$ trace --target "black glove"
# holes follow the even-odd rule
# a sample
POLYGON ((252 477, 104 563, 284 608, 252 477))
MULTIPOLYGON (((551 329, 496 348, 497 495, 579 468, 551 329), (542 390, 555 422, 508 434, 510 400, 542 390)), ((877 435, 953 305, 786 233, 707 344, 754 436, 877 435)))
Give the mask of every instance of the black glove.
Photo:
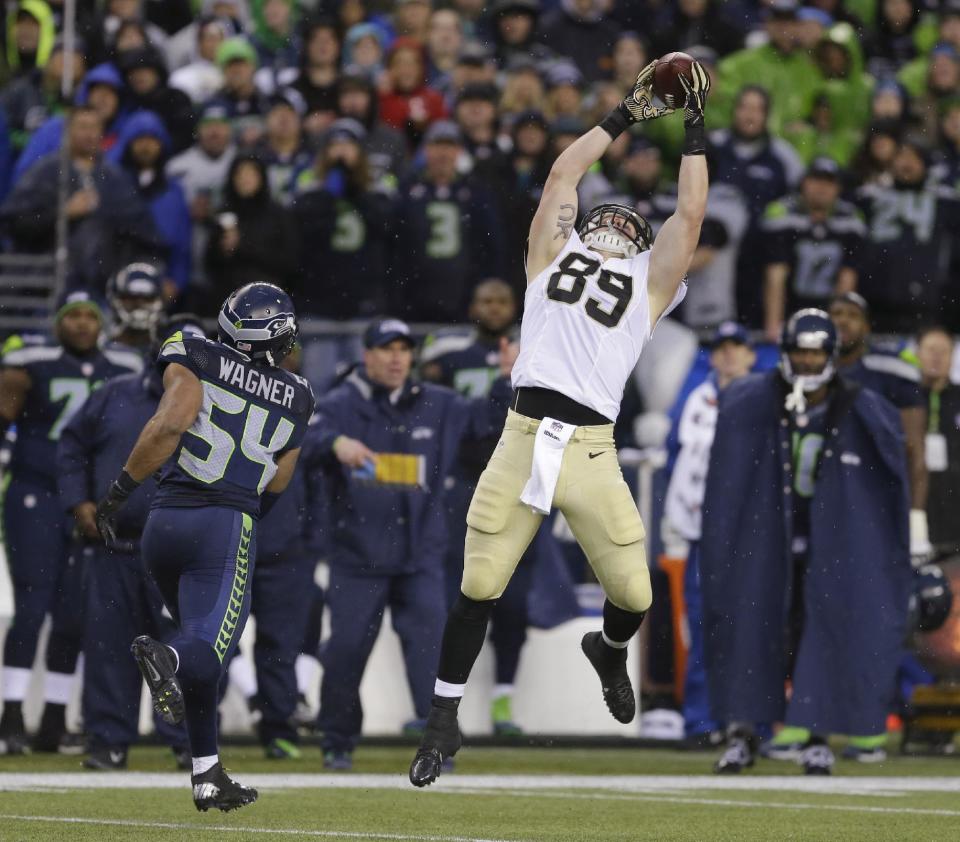
POLYGON ((684 123, 686 134, 683 151, 683 155, 698 154, 705 154, 706 146, 704 123, 704 116, 706 100, 711 84, 709 75, 699 62, 694 61, 691 66, 691 80, 687 79, 685 75, 680 74, 679 79, 686 93, 686 98, 684 108, 684 123))
POLYGON ((115 547, 119 544, 116 532, 115 516, 126 502, 129 497, 140 485, 124 470, 112 484, 106 496, 97 506, 95 517, 97 527, 107 547, 115 547))

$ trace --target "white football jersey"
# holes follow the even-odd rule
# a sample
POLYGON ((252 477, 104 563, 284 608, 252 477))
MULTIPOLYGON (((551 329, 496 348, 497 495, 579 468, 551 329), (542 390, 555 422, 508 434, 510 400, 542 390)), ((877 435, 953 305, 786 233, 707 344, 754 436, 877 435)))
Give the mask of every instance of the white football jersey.
MULTIPOLYGON (((513 387, 540 387, 557 391, 613 420, 617 418, 625 384, 652 333, 647 288, 647 280, 650 250, 631 258, 612 258, 605 261, 584 246, 577 232, 573 231, 557 258, 528 285, 525 295, 519 354, 513 369, 512 380, 513 387)), ((686 291, 685 281, 680 286, 665 315, 681 303, 686 291)))

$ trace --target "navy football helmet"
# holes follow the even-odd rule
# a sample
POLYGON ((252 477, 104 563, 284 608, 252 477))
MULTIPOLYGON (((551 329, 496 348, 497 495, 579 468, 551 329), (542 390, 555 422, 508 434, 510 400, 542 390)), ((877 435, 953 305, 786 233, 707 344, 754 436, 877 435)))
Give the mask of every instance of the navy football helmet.
POLYGON ((109 279, 107 287, 107 296, 116 324, 120 329, 142 332, 155 331, 163 313, 163 305, 160 273, 153 265, 143 262, 137 262, 125 266, 109 279))
POLYGON ((953 596, 950 583, 939 566, 935 564, 926 564, 915 571, 913 592, 910 601, 910 614, 914 629, 923 632, 932 632, 942 627, 950 615, 953 603, 953 596))
POLYGON ((835 374, 834 362, 837 350, 837 336, 835 327, 827 313, 819 309, 807 308, 798 311, 790 317, 784 326, 781 334, 779 367, 784 379, 792 385, 802 384, 802 392, 813 392, 831 380, 835 374), (810 375, 802 375, 794 372, 788 353, 799 350, 821 350, 827 352, 827 361, 821 373, 810 375))
POLYGON ((289 295, 277 286, 267 283, 251 283, 234 291, 224 302, 218 315, 218 338, 220 342, 241 352, 252 360, 275 366, 294 348, 299 332, 294 305, 289 295))

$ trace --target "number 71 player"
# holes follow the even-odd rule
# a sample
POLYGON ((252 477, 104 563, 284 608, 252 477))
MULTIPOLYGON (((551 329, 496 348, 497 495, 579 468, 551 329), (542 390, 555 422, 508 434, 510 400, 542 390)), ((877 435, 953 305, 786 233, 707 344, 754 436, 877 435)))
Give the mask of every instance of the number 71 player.
POLYGON ((679 79, 685 92, 685 141, 679 174, 677 207, 651 244, 651 225, 629 206, 605 204, 592 209, 577 226, 577 183, 616 138, 633 123, 663 116, 672 110, 651 105, 655 62, 643 69, 631 94, 597 126, 574 142, 554 163, 530 229, 526 263, 527 285, 519 355, 511 375, 515 393, 503 434, 479 482, 468 512, 461 593, 449 613, 442 644, 435 693, 425 732, 409 771, 410 781, 421 788, 438 778, 444 759, 455 754, 462 743, 456 714, 470 672, 483 644, 490 613, 544 517, 555 505, 564 515, 604 589, 603 631, 585 634, 581 647, 599 676, 605 702, 617 721, 628 723, 635 717, 636 701, 626 667, 627 647, 652 602, 645 552, 643 524, 618 464, 612 431, 626 382, 659 320, 677 306, 686 292, 684 278, 697 243, 707 200, 708 178, 705 157, 704 110, 710 83, 705 70, 695 61, 679 79))

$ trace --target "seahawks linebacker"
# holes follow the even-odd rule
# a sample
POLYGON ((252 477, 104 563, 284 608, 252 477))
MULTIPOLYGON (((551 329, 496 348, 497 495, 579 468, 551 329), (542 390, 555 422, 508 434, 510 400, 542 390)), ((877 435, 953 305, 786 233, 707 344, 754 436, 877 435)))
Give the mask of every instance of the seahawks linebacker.
POLYGON ((186 716, 193 766, 193 799, 198 810, 229 810, 254 802, 258 792, 229 779, 219 761, 217 743, 218 686, 242 633, 250 609, 250 582, 256 551, 256 519, 266 513, 292 477, 314 402, 308 382, 277 366, 297 342, 298 326, 292 300, 278 286, 255 282, 237 290, 225 300, 218 317, 218 342, 176 333, 165 342, 159 357, 165 391, 155 415, 147 422, 122 471, 97 509, 97 525, 108 544, 115 540, 115 516, 134 490, 159 468, 164 467, 142 540, 143 559, 180 631, 167 646, 144 635, 133 640, 132 651, 151 692, 156 711, 174 725, 186 716))
POLYGON ((461 593, 450 611, 444 635, 432 710, 408 775, 415 786, 427 786, 439 776, 444 759, 456 753, 461 743, 456 713, 470 672, 484 640, 489 616, 541 522, 554 505, 563 513, 605 590, 603 631, 585 635, 581 648, 599 676, 605 702, 617 721, 631 722, 637 703, 626 668, 628 643, 638 629, 652 600, 645 557, 643 524, 618 465, 612 431, 626 382, 659 320, 681 301, 686 287, 682 282, 697 244, 706 204, 708 183, 703 122, 709 78, 700 64, 692 64, 690 80, 680 76, 686 90, 684 152, 679 174, 677 208, 653 241, 649 223, 629 206, 600 204, 577 225, 577 186, 584 174, 601 158, 613 140, 635 122, 662 117, 670 109, 654 107, 651 87, 655 62, 643 69, 632 92, 602 122, 567 148, 554 162, 530 229, 526 265, 527 285, 519 355, 511 378, 516 391, 503 434, 477 486, 468 514, 461 593))

